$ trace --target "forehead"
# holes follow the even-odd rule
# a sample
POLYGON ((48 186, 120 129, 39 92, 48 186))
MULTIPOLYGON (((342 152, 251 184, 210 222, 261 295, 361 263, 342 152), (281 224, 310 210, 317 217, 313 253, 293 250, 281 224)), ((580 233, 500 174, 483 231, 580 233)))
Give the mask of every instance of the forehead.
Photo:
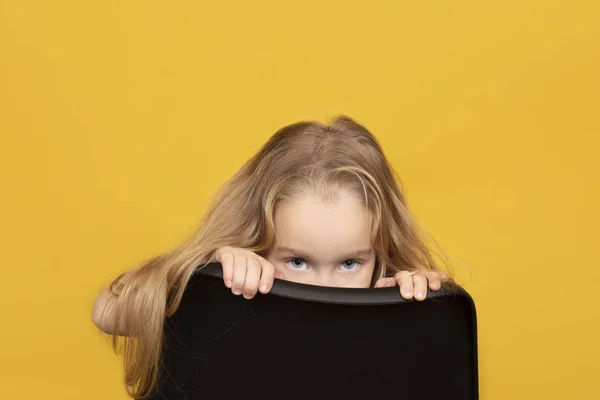
POLYGON ((353 251, 371 248, 371 217, 361 202, 351 195, 341 196, 336 200, 324 202, 311 193, 307 193, 294 199, 281 202, 277 207, 274 218, 276 237, 276 245, 301 250, 323 259, 336 258, 353 251))

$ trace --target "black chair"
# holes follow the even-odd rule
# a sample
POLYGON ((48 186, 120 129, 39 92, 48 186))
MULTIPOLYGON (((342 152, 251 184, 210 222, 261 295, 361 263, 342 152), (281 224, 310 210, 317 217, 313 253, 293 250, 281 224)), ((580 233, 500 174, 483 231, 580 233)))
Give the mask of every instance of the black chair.
POLYGON ((166 321, 162 363, 158 388, 148 399, 190 400, 211 399, 364 399, 458 399, 463 400, 478 399, 478 372, 476 318, 474 303, 469 295, 461 289, 431 292, 424 302, 406 301, 400 297, 397 288, 369 289, 349 289, 312 286, 277 280, 270 295, 257 295, 252 301, 232 294, 222 283, 220 264, 211 264, 194 274, 185 292, 179 310, 166 321))

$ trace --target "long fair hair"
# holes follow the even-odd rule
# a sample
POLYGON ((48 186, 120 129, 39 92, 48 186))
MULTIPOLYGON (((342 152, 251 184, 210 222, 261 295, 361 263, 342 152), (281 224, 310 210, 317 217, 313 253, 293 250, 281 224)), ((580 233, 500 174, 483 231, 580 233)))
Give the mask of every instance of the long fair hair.
POLYGON ((146 261, 118 276, 109 287, 116 297, 114 308, 115 332, 126 332, 126 336, 111 335, 115 352, 124 352, 125 385, 130 396, 134 398, 146 398, 156 386, 158 377, 165 317, 173 315, 179 306, 185 288, 194 271, 208 263, 216 250, 224 246, 244 248, 264 256, 274 244, 274 211, 280 201, 292 198, 308 189, 325 199, 335 198, 339 193, 349 193, 363 200, 372 220, 372 239, 377 259, 373 281, 380 277, 393 276, 400 270, 423 272, 446 269, 435 259, 436 254, 445 267, 450 267, 448 259, 436 241, 415 221, 408 208, 402 192, 400 180, 386 158, 377 140, 365 127, 345 115, 334 119, 328 124, 312 121, 294 123, 277 131, 248 162, 218 190, 196 231, 184 243, 165 253, 146 261), (434 248, 429 248, 425 242, 430 242, 434 248))

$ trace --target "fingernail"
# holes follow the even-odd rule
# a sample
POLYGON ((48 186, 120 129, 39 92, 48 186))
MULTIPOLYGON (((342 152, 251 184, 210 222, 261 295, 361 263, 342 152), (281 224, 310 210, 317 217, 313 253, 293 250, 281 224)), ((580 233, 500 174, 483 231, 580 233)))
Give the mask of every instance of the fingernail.
POLYGON ((231 282, 232 284, 231 280, 227 280, 226 279, 225 284, 228 288, 231 287, 231 282))
POLYGON ((420 291, 416 293, 416 296, 419 297, 423 297, 423 292, 420 292, 420 291))
POLYGON ((267 291, 267 284, 262 284, 260 288, 261 292, 263 292, 267 291))
POLYGON ((242 293, 241 290, 240 290, 236 288, 231 291, 236 295, 240 295, 242 293))

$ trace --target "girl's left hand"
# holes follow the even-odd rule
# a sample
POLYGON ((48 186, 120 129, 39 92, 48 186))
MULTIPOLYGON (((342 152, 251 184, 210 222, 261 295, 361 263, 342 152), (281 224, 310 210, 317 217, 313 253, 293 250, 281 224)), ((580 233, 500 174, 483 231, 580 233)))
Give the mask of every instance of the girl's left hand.
POLYGON ((441 282, 449 281, 446 273, 433 271, 427 272, 418 272, 400 271, 393 277, 380 278, 375 284, 375 288, 399 286, 401 296, 405 299, 411 299, 413 298, 418 301, 423 301, 426 297, 428 288, 434 291, 440 290, 441 282))

